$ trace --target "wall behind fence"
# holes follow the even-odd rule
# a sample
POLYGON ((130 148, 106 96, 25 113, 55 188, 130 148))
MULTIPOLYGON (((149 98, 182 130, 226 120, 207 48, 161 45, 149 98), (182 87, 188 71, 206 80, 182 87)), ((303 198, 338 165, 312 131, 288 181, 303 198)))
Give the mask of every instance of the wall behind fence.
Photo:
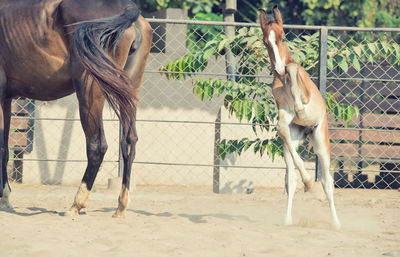
MULTIPOLYGON (((196 78, 227 78, 225 57, 211 58, 205 70, 186 80, 168 80, 165 75, 160 74, 160 67, 188 53, 188 45, 203 45, 209 35, 223 32, 221 23, 201 23, 201 34, 187 28, 194 22, 186 21, 154 20, 150 21, 154 32, 153 46, 146 69, 139 100, 137 128, 139 139, 133 173, 137 184, 213 185, 214 172, 216 122, 217 114, 221 110, 220 138, 255 138, 251 125, 245 122, 239 122, 223 108, 223 96, 209 100, 201 100, 192 92, 196 78)), ((361 114, 349 126, 331 119, 330 130, 332 141, 332 172, 335 176, 338 187, 396 188, 400 181, 398 164, 400 159, 396 152, 400 144, 397 140, 399 113, 398 89, 400 78, 399 66, 391 63, 389 58, 396 58, 396 53, 389 55, 381 49, 374 51, 370 42, 399 42, 398 31, 381 32, 369 31, 358 32, 335 28, 328 31, 328 36, 336 37, 343 46, 350 45, 362 38, 369 49, 363 49, 364 54, 382 55, 375 64, 359 63, 363 68, 358 72, 351 66, 347 72, 337 72, 341 59, 327 58, 334 63, 328 63, 327 90, 334 92, 339 103, 350 103, 358 106, 361 114)), ((86 165, 85 141, 79 118, 76 95, 52 102, 35 102, 34 125, 33 151, 23 155, 23 183, 62 184, 76 184, 80 182, 86 165)), ((221 192, 242 192, 255 186, 280 187, 284 186, 284 161, 279 157, 272 161, 266 156, 261 158, 250 150, 240 156, 230 155, 220 163, 219 188, 221 192)), ((106 184, 108 179, 118 176, 118 153, 119 123, 107 106, 104 113, 106 136, 109 148, 96 183, 106 184)), ((321 27, 290 26, 285 28, 288 40, 300 39, 318 32, 321 27)), ((167 19, 185 18, 185 13, 180 10, 163 10, 160 17, 167 19)), ((258 81, 271 82, 269 70, 258 75, 258 81)), ((315 160, 311 158, 306 161, 306 168, 313 174, 315 168, 315 160)), ((236 24, 236 31, 243 27, 257 27, 257 24, 236 24)), ((319 73, 313 72, 311 76, 317 82, 319 73)), ((328 47, 327 55, 333 55, 328 47)))

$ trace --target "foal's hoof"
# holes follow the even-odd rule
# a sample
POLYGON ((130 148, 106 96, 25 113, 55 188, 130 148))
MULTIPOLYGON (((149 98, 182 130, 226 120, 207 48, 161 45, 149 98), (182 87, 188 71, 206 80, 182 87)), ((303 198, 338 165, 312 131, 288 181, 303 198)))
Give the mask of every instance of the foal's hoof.
POLYGON ((124 212, 117 210, 113 215, 112 217, 115 218, 125 218, 126 216, 125 217, 125 212, 124 212))
POLYGON ((284 221, 284 225, 286 226, 290 226, 293 225, 293 222, 291 217, 285 217, 284 221))
POLYGON ((311 179, 309 180, 304 182, 305 187, 304 190, 306 192, 311 192, 313 187, 314 181, 315 180, 311 179))
POLYGON ((340 222, 336 221, 338 222, 334 222, 333 225, 332 224, 334 230, 339 231, 341 227, 341 226, 340 222))
POLYGON ((79 210, 75 208, 71 208, 71 209, 63 213, 65 214, 62 216, 73 217, 79 216, 79 210))
POLYGON ((295 110, 296 114, 297 117, 301 120, 305 119, 306 116, 304 107, 301 109, 297 109, 295 110))

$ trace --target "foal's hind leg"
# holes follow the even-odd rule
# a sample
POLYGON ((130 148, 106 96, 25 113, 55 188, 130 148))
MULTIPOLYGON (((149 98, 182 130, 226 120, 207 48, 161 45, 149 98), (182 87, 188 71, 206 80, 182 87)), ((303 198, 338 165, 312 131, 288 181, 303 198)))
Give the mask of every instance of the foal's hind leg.
POLYGON ((79 103, 79 107, 81 123, 86 137, 86 143, 88 163, 81 184, 75 197, 74 202, 69 212, 70 215, 79 215, 79 211, 86 206, 90 191, 92 188, 100 166, 107 150, 107 145, 104 133, 103 126, 102 113, 104 102, 104 98, 99 88, 96 83, 87 83, 87 86, 84 86, 83 82, 76 82, 76 90, 79 103))
POLYGON ((328 125, 326 115, 322 121, 314 130, 311 137, 314 150, 318 156, 320 160, 322 168, 322 177, 321 182, 329 203, 334 228, 339 229, 341 225, 336 213, 333 194, 334 186, 332 177, 329 170, 330 166, 330 146, 328 132, 328 125))

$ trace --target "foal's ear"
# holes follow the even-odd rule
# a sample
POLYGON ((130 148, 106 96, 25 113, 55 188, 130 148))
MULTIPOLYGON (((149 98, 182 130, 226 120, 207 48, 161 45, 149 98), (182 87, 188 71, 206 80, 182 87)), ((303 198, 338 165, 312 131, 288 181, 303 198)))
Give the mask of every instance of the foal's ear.
POLYGON ((279 10, 277 5, 276 4, 273 8, 273 12, 275 20, 275 22, 279 24, 279 25, 283 25, 282 16, 279 10))
POLYGON ((269 21, 265 10, 260 8, 259 10, 258 8, 259 16, 259 20, 261 27, 263 31, 265 30, 269 21))

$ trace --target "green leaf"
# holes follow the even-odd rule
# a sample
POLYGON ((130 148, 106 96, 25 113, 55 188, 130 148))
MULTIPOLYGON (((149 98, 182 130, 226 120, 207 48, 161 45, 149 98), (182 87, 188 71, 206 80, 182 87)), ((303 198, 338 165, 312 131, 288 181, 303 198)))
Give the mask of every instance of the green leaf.
POLYGON ((225 47, 225 45, 228 41, 228 39, 226 38, 224 39, 219 43, 218 50, 216 51, 221 52, 225 47))
POLYGON ((244 115, 247 121, 251 121, 250 120, 252 116, 252 109, 253 103, 254 102, 250 101, 245 100, 243 106, 244 104, 243 109, 244 115))
POLYGON ((354 55, 353 62, 353 66, 359 73, 361 69, 360 64, 357 57, 355 56, 354 55))
POLYGON ((232 104, 234 113, 235 113, 236 118, 240 121, 242 121, 244 113, 243 112, 243 101, 241 100, 235 100, 232 104))
POLYGON ((329 70, 333 70, 334 66, 333 59, 332 58, 328 58, 327 61, 327 66, 329 70))
POLYGON ((210 81, 206 81, 204 84, 204 91, 206 96, 210 101, 212 98, 214 93, 214 89, 212 84, 210 83, 208 82, 210 81))
POLYGON ((219 143, 218 150, 219 156, 220 156, 222 160, 224 160, 226 156, 226 139, 224 139, 219 143))
POLYGON ((367 43, 367 45, 369 49, 372 53, 375 53, 376 51, 376 47, 375 43, 367 43))
POLYGON ((348 105, 346 109, 346 115, 347 113, 345 121, 348 122, 350 122, 352 119, 355 112, 355 111, 351 105, 348 105))
POLYGON ((348 64, 345 58, 341 56, 339 57, 341 57, 338 63, 339 67, 345 72, 349 71, 348 70, 348 64))
POLYGON ((257 121, 259 121, 263 119, 264 114, 264 110, 263 106, 261 102, 257 101, 257 103, 256 101, 254 105, 255 113, 255 117, 257 121))
POLYGON ((204 59, 207 59, 208 60, 211 55, 214 54, 215 50, 214 48, 210 48, 206 50, 205 50, 203 54, 204 59))
POLYGON ((256 140, 256 144, 254 146, 254 153, 257 153, 260 149, 261 144, 261 140, 259 138, 256 140))
POLYGON ((202 101, 204 98, 204 82, 200 80, 198 80, 194 88, 194 92, 198 95, 200 100, 202 101))
POLYGON ((244 143, 244 147, 243 149, 244 151, 248 150, 255 141, 246 141, 245 139, 244 143))
POLYGON ((360 46, 355 46, 357 47, 353 47, 354 52, 356 53, 358 57, 361 57, 362 49, 362 47, 360 46))
POLYGON ((385 53, 389 53, 390 52, 389 48, 389 44, 386 42, 385 41, 381 41, 380 44, 381 45, 383 50, 384 50, 385 53))

